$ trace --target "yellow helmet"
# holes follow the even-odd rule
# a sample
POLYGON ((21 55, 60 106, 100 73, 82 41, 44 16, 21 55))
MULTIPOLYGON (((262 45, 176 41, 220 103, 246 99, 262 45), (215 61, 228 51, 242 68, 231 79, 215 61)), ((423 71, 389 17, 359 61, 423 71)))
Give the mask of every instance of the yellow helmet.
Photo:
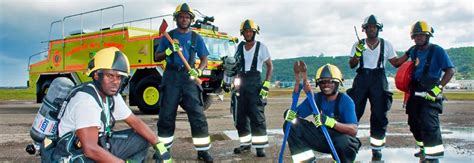
POLYGON ((338 84, 342 85, 343 79, 342 74, 338 67, 330 64, 327 64, 319 68, 316 72, 315 81, 316 79, 316 84, 318 84, 321 78, 326 78, 334 79, 334 81, 340 83, 338 84))
POLYGON ((412 27, 410 33, 411 37, 412 37, 417 34, 425 34, 431 36, 429 37, 433 37, 434 30, 433 29, 427 22, 423 21, 417 21, 412 27))
POLYGON ((183 3, 183 4, 177 6, 175 12, 173 14, 174 19, 176 19, 178 15, 182 12, 188 12, 186 13, 190 14, 192 20, 193 19, 195 18, 195 14, 193 13, 191 8, 187 3, 183 3))
POLYGON ((240 33, 243 34, 243 32, 247 29, 251 29, 258 34, 259 34, 259 30, 260 30, 259 26, 252 20, 250 19, 246 19, 248 20, 243 21, 240 26, 240 33))
POLYGON ((95 56, 92 58, 88 65, 88 69, 87 70, 86 75, 91 76, 94 71, 102 69, 108 69, 115 70, 121 72, 121 75, 128 76, 129 76, 130 72, 130 67, 128 59, 126 55, 121 52, 118 48, 114 47, 110 47, 101 50, 97 52, 95 56))

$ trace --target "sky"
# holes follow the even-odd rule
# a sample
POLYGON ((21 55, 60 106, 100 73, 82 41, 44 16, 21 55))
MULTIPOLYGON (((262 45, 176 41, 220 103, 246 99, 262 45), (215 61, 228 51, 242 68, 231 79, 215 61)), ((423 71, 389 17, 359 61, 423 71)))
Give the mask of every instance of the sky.
MULTIPOLYGON (((357 27, 359 37, 364 38, 366 34, 361 31, 361 25, 367 16, 374 14, 384 26, 379 36, 392 43, 396 51, 404 51, 414 44, 409 35, 410 28, 417 20, 426 20, 434 29, 434 37, 431 41, 447 49, 457 47, 474 46, 474 1, 470 0, 399 0, 395 1, 385 0, 270 0, 263 1, 251 0, 216 0, 172 1, 150 0, 117 0, 113 1, 77 0, 0 0, 0 87, 9 86, 25 86, 28 79, 28 58, 33 54, 46 49, 47 44, 40 42, 48 40, 51 21, 61 20, 65 16, 115 5, 121 4, 125 6, 125 20, 132 20, 161 15, 171 14, 179 4, 186 2, 194 9, 199 10, 202 14, 215 17, 215 25, 219 26, 219 30, 243 39, 239 34, 240 23, 246 19, 252 19, 259 25, 261 30, 256 39, 267 45, 273 59, 293 58, 303 56, 334 56, 349 55, 351 46, 357 40, 353 26, 357 27)), ((104 26, 109 26, 113 23, 121 21, 121 10, 113 9, 103 13, 104 21, 104 26)), ((92 26, 98 30, 100 14, 83 17, 85 26, 92 26)), ((52 28, 52 38, 62 38, 61 26, 52 28)), ((72 24, 78 24, 78 19, 74 20, 69 24, 65 25, 65 30, 72 30, 72 24)), ((167 24, 174 24, 170 18, 167 24)))

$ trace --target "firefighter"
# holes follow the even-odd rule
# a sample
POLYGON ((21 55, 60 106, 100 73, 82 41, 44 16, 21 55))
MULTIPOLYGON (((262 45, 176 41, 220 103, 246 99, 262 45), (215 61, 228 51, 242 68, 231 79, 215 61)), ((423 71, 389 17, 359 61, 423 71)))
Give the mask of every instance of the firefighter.
POLYGON ((349 64, 352 69, 358 65, 357 74, 354 80, 352 88, 347 91, 348 95, 352 98, 355 104, 357 118, 359 122, 366 108, 367 99, 369 99, 371 108, 370 123, 370 141, 372 152, 372 160, 381 160, 382 155, 381 151, 385 144, 385 139, 388 122, 387 115, 392 103, 392 97, 393 93, 388 90, 388 84, 385 72, 385 62, 388 60, 394 67, 398 67, 409 58, 405 55, 399 58, 398 59, 392 45, 389 41, 383 39, 378 36, 382 30, 383 26, 374 15, 370 15, 365 20, 361 27, 366 34, 367 38, 357 41, 352 47, 349 64))
POLYGON ((241 83, 237 91, 237 107, 233 114, 236 121, 235 125, 238 131, 240 146, 234 149, 234 153, 237 154, 249 151, 251 146, 255 148, 257 157, 265 157, 264 147, 268 147, 268 138, 266 130, 266 121, 264 112, 264 108, 266 104, 266 100, 270 85, 270 81, 272 73, 272 63, 268 49, 263 43, 255 40, 256 35, 259 34, 259 27, 253 20, 247 19, 240 24, 240 33, 244 38, 245 42, 241 42, 238 47, 236 53, 237 60, 240 62, 237 80, 240 78, 241 83), (265 79, 262 83, 261 75, 263 63, 266 65, 266 72, 265 79))
MULTIPOLYGON (((356 137, 358 123, 353 102, 351 98, 347 95, 339 92, 339 87, 342 86, 342 74, 336 66, 330 64, 326 64, 318 69, 315 76, 316 86, 320 88, 321 92, 314 95, 316 104, 320 110, 320 115, 315 117, 315 122, 313 123, 305 119, 309 115, 313 114, 309 101, 306 99, 294 110, 288 110, 285 114, 285 123, 292 123, 288 138, 288 142, 292 156, 293 162, 306 162, 315 161, 314 150, 324 153, 331 153, 330 147, 326 140, 320 125, 325 125, 328 131, 341 162, 353 162, 361 145, 360 140, 356 137)), ((303 79, 303 82, 309 86, 309 81, 303 79)), ((296 83, 300 83, 300 79, 297 76, 296 83)))
POLYGON ((88 64, 87 75, 93 78, 93 82, 78 87, 79 91, 73 95, 62 114, 58 129, 59 141, 50 145, 56 144, 56 148, 50 158, 47 158, 49 147, 45 147, 42 153, 42 162, 49 162, 53 161, 66 162, 125 162, 133 161, 140 162, 146 160, 147 148, 152 144, 160 158, 166 161, 171 161, 170 155, 162 142, 158 143, 158 138, 153 132, 145 123, 132 113, 121 96, 118 92, 123 88, 128 79, 130 72, 129 63, 127 57, 118 49, 114 47, 99 50, 88 64), (123 120, 132 128, 120 131, 111 131, 116 120, 123 120))
POLYGON ((420 152, 415 154, 423 161, 428 162, 438 162, 438 159, 444 156, 444 149, 440 129, 439 114, 442 114, 442 99, 437 98, 442 92, 445 85, 450 81, 454 74, 454 66, 446 52, 443 48, 438 45, 430 43, 430 37, 433 37, 434 29, 424 21, 417 21, 412 27, 410 32, 411 38, 415 42, 415 46, 407 53, 415 63, 415 68, 411 82, 411 94, 407 102, 406 111, 408 115, 408 124, 417 144, 420 148, 420 152), (424 97, 414 96, 415 92, 428 92, 428 95, 424 97))
POLYGON ((167 148, 171 148, 173 142, 178 104, 186 111, 190 124, 193 143, 198 153, 198 160, 209 162, 213 161, 212 157, 208 152, 211 146, 211 143, 208 131, 208 124, 203 110, 202 89, 201 85, 195 83, 191 78, 197 78, 202 75, 202 71, 207 65, 208 60, 207 56, 209 53, 201 36, 191 30, 190 25, 194 20, 195 15, 188 4, 184 3, 177 6, 173 15, 178 27, 169 32, 170 36, 174 39, 176 43, 172 44, 166 39, 161 39, 159 46, 155 55, 155 61, 161 61, 166 59, 166 68, 160 86, 160 99, 159 104, 160 108, 159 117, 157 124, 159 138, 162 140, 167 148), (177 53, 178 50, 181 50, 188 63, 193 67, 188 71, 177 53), (198 67, 194 69, 196 55, 200 58, 200 63, 198 67))

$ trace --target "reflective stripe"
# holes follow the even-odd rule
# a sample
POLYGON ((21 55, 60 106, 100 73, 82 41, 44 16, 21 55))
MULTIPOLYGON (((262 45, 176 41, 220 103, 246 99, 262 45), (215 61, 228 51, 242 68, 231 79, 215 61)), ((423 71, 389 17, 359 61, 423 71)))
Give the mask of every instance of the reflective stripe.
POLYGON ((420 147, 423 147, 424 146, 423 142, 416 141, 416 145, 420 147))
POLYGON ((210 149, 211 145, 209 143, 209 146, 203 147, 196 147, 194 148, 198 151, 208 151, 210 149))
POLYGON ((307 150, 307 151, 293 155, 292 156, 293 162, 303 162, 311 159, 315 157, 315 156, 312 150, 307 150))
POLYGON ((169 144, 173 142, 174 136, 170 136, 172 137, 159 137, 159 141, 165 144, 169 144))
POLYGON ((240 141, 240 143, 247 143, 247 144, 251 142, 252 136, 251 134, 241 137, 239 137, 240 141))
POLYGON ((257 144, 261 143, 265 143, 268 142, 268 138, 266 134, 265 136, 252 136, 252 143, 257 143, 257 144))
POLYGON ((193 138, 193 143, 196 145, 205 145, 210 144, 210 138, 208 135, 207 137, 201 138, 193 138))
POLYGON ((382 139, 382 140, 371 137, 370 136, 370 141, 371 145, 379 146, 383 146, 385 143, 385 138, 382 139))
POLYGON ((432 154, 436 154, 444 152, 444 147, 441 143, 441 145, 438 145, 433 147, 429 147, 425 146, 424 148, 425 150, 425 154, 427 155, 432 154))

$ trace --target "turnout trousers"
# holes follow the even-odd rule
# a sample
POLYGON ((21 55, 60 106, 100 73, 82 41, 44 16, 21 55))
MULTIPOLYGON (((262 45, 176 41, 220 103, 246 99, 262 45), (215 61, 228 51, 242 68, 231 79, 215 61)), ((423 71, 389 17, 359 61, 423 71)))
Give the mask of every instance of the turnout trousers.
MULTIPOLYGON (((113 132, 111 137, 107 139, 109 148, 103 147, 115 156, 121 159, 135 160, 140 162, 144 162, 146 158, 148 149, 150 145, 144 138, 139 135, 132 129, 127 129, 125 130, 113 132)), ((55 149, 46 149, 49 147, 43 147, 45 152, 41 156, 43 162, 62 162, 85 163, 93 163, 94 161, 86 157, 83 153, 82 149, 75 146, 77 143, 78 139, 74 132, 69 132, 60 139, 57 143, 55 149)))
POLYGON ((385 138, 388 122, 387 114, 390 109, 392 102, 392 95, 394 94, 388 91, 388 84, 384 69, 381 68, 377 69, 370 69, 360 68, 356 71, 358 72, 354 80, 352 88, 347 91, 348 95, 352 98, 355 104, 355 111, 359 122, 364 113, 367 101, 368 98, 370 102, 370 108, 371 112, 370 119, 370 141, 372 149, 379 150, 383 148, 385 144, 385 138))
POLYGON ((207 120, 203 110, 202 91, 202 87, 191 80, 184 66, 182 69, 167 68, 163 76, 162 82, 160 86, 160 104, 159 119, 157 123, 158 133, 159 140, 164 143, 166 148, 171 148, 173 143, 178 104, 186 111, 191 128, 192 139, 196 150, 201 151, 207 150, 211 147, 207 120))
MULTIPOLYGON (((288 137, 288 143, 292 156, 293 162, 301 162, 315 160, 313 150, 324 153, 332 153, 329 145, 327 142, 323 132, 321 128, 316 128, 313 123, 308 121, 301 118, 297 118, 297 122, 291 125, 290 133, 288 137)), ((327 128, 327 130, 330 136, 341 162, 346 163, 353 162, 355 159, 361 144, 360 140, 358 138, 343 134, 333 129, 327 128)))
POLYGON ((266 130, 266 121, 264 111, 264 107, 265 105, 260 96, 259 93, 262 87, 260 73, 257 71, 249 71, 245 73, 240 73, 241 81, 241 85, 238 91, 240 93, 237 97, 237 105, 236 109, 233 113, 235 124, 236 129, 237 129, 241 145, 251 145, 256 148, 264 148, 268 146, 268 138, 266 130))
POLYGON ((434 101, 436 102, 429 101, 423 98, 414 96, 413 91, 407 103, 406 110, 407 115, 408 113, 408 123, 411 131, 419 147, 424 150, 425 154, 425 158, 430 159, 436 159, 444 157, 444 150, 440 128, 439 116, 442 112, 442 101, 440 100, 434 101))

